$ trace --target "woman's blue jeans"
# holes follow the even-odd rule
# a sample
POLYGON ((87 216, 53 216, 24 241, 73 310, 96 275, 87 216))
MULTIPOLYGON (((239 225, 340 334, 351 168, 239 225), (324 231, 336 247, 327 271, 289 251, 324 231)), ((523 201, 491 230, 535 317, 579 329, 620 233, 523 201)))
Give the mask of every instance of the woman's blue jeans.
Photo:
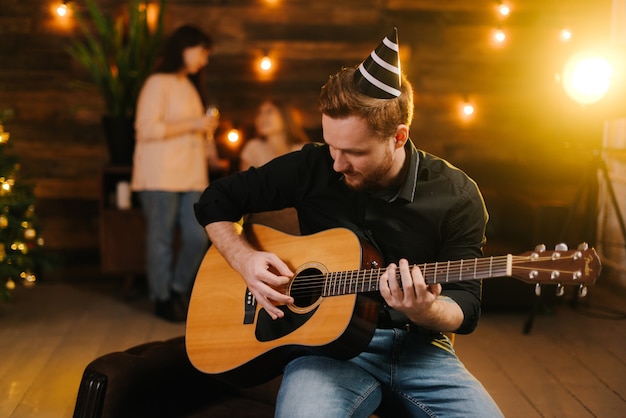
POLYGON ((277 400, 276 418, 323 417, 327 418, 368 417, 381 405, 386 416, 399 417, 479 417, 483 418, 502 417, 500 410, 481 384, 471 375, 457 357, 447 337, 437 334, 433 336, 397 329, 377 329, 367 350, 351 360, 343 361, 320 356, 304 356, 291 361, 286 367, 277 400))
POLYGON ((170 298, 171 289, 186 296, 190 293, 196 274, 209 245, 207 233, 197 221, 194 213, 193 206, 199 199, 201 192, 140 191, 139 195, 146 221, 147 279, 150 299, 154 301, 164 301, 170 298), (179 232, 179 244, 177 254, 174 247, 177 228, 179 232))

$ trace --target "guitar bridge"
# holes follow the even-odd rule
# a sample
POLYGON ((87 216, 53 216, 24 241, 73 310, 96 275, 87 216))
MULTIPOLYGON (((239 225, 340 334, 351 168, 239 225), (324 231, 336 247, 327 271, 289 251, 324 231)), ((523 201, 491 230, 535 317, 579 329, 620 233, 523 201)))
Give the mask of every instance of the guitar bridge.
POLYGON ((254 322, 256 310, 257 303, 256 299, 247 287, 246 290, 244 308, 244 317, 243 324, 253 324, 254 322))

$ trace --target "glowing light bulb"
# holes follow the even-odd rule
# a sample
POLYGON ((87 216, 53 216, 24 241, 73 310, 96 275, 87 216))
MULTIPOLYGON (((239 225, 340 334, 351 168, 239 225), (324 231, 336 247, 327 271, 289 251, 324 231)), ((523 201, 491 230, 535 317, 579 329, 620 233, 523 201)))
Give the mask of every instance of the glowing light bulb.
POLYGON ((564 68, 562 77, 564 90, 573 100, 581 104, 591 104, 599 101, 607 94, 611 84, 611 79, 613 75, 613 68, 607 59, 599 55, 592 52, 582 52, 575 55, 569 59, 564 68))
POLYGON ((511 11, 510 6, 506 4, 502 3, 501 2, 498 6, 498 12, 501 16, 505 17, 509 15, 511 11))
POLYGON ((63 2, 62 4, 57 7, 56 12, 58 16, 62 17, 66 16, 68 12, 68 8, 66 2, 63 2))
POLYGON ((272 62, 270 58, 267 55, 262 58, 260 65, 261 70, 265 71, 269 71, 272 67, 272 62))
POLYGON ((501 44, 506 40, 506 33, 501 29, 497 29, 494 33, 493 38, 496 43, 501 44))
POLYGON ((236 143, 239 141, 240 137, 239 131, 236 129, 231 129, 227 134, 227 138, 230 143, 236 143))
POLYGON ((465 116, 469 116, 473 115, 475 110, 474 106, 470 103, 465 103, 462 107, 462 111, 465 116))
POLYGON ((560 31, 560 37, 561 41, 566 42, 568 42, 572 37, 572 33, 569 29, 565 28, 560 31))

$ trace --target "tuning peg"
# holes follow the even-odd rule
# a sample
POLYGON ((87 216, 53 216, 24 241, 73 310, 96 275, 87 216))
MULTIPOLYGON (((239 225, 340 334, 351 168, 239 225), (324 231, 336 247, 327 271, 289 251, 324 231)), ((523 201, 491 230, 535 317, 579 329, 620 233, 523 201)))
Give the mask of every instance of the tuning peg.
POLYGON ((578 249, 577 252, 576 250, 572 256, 573 260, 578 260, 582 258, 583 254, 582 252, 583 250, 578 249))
POLYGON ((540 244, 536 246, 534 251, 531 255, 530 258, 533 262, 534 261, 538 260, 540 256, 539 254, 546 251, 546 247, 544 244, 540 244))
POLYGON ((568 249, 568 248, 567 244, 564 243, 560 243, 556 245, 555 248, 556 251, 567 251, 568 249))
POLYGON ((565 289, 564 287, 560 282, 557 286, 556 292, 556 296, 559 297, 563 296, 565 291, 565 289))
POLYGON ((578 296, 581 297, 581 298, 586 296, 588 292, 588 290, 586 286, 582 284, 581 284, 578 289, 578 296))
POLYGON ((541 288, 540 283, 536 283, 535 288, 534 287, 535 294, 536 296, 540 296, 541 294, 541 288))
POLYGON ((582 250, 582 251, 590 249, 588 243, 584 242, 580 244, 579 244, 577 248, 578 250, 582 250))

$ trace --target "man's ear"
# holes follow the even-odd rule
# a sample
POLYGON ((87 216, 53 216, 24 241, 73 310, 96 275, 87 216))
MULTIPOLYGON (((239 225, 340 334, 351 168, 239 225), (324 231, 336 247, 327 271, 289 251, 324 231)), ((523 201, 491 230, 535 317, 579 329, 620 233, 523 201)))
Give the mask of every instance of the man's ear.
POLYGON ((398 125, 395 135, 395 148, 397 149, 403 147, 408 139, 409 139, 409 129, 407 125, 401 124, 402 125, 398 125))

